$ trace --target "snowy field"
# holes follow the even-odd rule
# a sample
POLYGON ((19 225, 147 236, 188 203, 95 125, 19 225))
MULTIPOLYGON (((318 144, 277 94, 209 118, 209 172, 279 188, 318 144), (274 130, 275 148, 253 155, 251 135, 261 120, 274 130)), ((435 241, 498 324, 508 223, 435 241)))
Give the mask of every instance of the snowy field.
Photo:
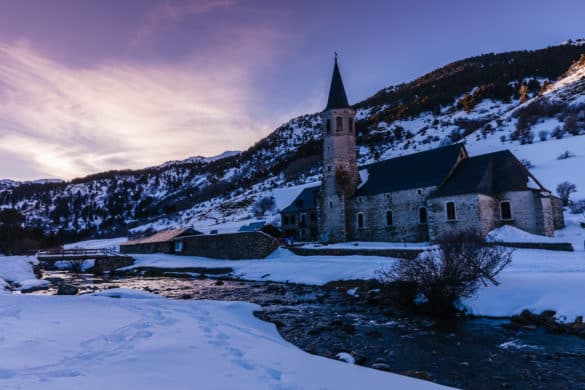
POLYGON ((0 308, 0 352, 3 358, 0 364, 0 388, 17 389, 199 389, 359 389, 365 386, 370 389, 421 389, 442 388, 435 384, 308 354, 282 339, 274 326, 253 317, 252 312, 257 306, 241 302, 196 301, 172 301, 153 295, 125 290, 109 290, 106 294, 121 297, 117 300, 106 296, 3 296, 0 308))
POLYGON ((48 281, 37 279, 31 265, 39 262, 36 258, 23 256, 12 256, 8 257, 4 256, 0 256, 0 295, 9 293, 10 284, 13 284, 16 290, 20 290, 25 289, 44 286, 48 284, 48 281))

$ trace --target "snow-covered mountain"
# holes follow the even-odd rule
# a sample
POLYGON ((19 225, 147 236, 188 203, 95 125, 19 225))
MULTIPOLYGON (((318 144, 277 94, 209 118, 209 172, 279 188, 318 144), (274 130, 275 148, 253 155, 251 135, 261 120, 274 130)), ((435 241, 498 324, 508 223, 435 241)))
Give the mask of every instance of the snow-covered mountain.
MULTIPOLYGON (((358 157, 361 164, 424 150, 455 142, 465 142, 472 155, 502 149, 510 149, 529 164, 541 180, 553 191, 559 182, 567 180, 576 183, 579 191, 575 196, 585 198, 585 177, 577 167, 585 163, 585 46, 581 40, 539 50, 482 55, 449 64, 409 83, 385 88, 357 105, 358 157), (569 159, 556 159, 567 150, 569 159)), ((28 223, 53 231, 60 230, 63 237, 118 235, 132 231, 157 230, 167 227, 194 225, 200 229, 219 227, 229 229, 246 223, 253 215, 252 209, 256 199, 269 195, 276 197, 276 207, 267 218, 274 218, 278 208, 285 207, 302 187, 318 181, 321 158, 321 123, 318 113, 292 119, 244 152, 228 152, 212 158, 196 157, 135 171, 110 171, 66 182, 28 183, 0 181, 0 208, 14 207, 26 214, 28 223)))

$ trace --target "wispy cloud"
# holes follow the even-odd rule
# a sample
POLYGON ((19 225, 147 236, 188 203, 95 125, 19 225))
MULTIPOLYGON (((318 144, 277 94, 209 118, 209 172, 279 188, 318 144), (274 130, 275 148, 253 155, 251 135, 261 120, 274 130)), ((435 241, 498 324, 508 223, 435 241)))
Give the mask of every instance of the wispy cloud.
MULTIPOLYGON (((54 176, 68 178, 108 169, 137 168, 198 154, 209 155, 229 149, 238 149, 249 145, 258 135, 259 126, 250 116, 248 109, 255 99, 248 69, 241 64, 233 63, 220 67, 215 64, 204 64, 193 59, 177 65, 149 65, 111 62, 90 68, 71 68, 48 58, 25 45, 0 44, 0 150, 21 157, 21 161, 28 161, 30 176, 54 176)), ((21 179, 19 172, 0 172, 1 176, 15 176, 21 179)))
POLYGON ((228 8, 236 4, 235 0, 167 0, 158 3, 153 7, 148 10, 145 14, 143 25, 139 29, 136 34, 134 43, 139 43, 165 26, 179 22, 182 19, 194 15, 199 15, 208 13, 215 10, 228 8))

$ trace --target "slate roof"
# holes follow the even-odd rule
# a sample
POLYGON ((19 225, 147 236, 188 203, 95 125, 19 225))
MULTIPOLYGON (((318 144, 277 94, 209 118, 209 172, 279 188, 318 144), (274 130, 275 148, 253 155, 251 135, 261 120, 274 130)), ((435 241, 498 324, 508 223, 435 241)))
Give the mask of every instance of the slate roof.
POLYGON ((287 207, 280 212, 283 213, 289 213, 306 211, 311 210, 315 210, 317 207, 317 196, 320 190, 320 186, 312 186, 304 189, 294 201, 287 207))
POLYGON ((325 111, 332 109, 346 108, 350 108, 346 94, 343 83, 340 73, 337 61, 337 57, 335 57, 335 61, 327 105, 325 111))
POLYGON ((241 226, 238 231, 241 232, 254 232, 260 230, 266 225, 266 221, 258 221, 254 222, 249 223, 251 224, 241 226))
POLYGON ((509 191, 523 191, 532 189, 537 190, 547 191, 513 154, 509 150, 505 150, 469 158, 462 161, 455 170, 453 174, 444 182, 432 197, 440 197, 472 193, 478 193, 491 196, 498 193, 509 191))
POLYGON ((203 234, 203 233, 191 228, 181 228, 177 229, 174 229, 162 231, 150 236, 130 241, 119 245, 133 245, 138 244, 157 243, 170 241, 180 236, 189 235, 194 235, 203 234))
POLYGON ((391 159, 360 167, 360 171, 366 169, 368 173, 368 179, 356 192, 353 196, 366 196, 403 190, 436 186, 440 185, 447 177, 454 167, 458 157, 462 151, 467 155, 463 144, 454 144, 448 146, 391 159))

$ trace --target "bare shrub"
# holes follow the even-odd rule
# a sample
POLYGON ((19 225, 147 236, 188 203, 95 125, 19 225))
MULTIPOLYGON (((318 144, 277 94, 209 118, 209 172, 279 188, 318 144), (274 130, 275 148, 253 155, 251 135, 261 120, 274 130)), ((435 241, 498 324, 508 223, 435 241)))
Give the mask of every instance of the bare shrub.
POLYGON ((401 259, 391 268, 378 271, 378 278, 384 284, 400 282, 412 284, 416 286, 417 295, 423 299, 425 308, 432 313, 442 315, 449 315, 455 313, 455 303, 458 299, 472 296, 481 285, 499 285, 496 277, 511 261, 512 250, 499 246, 487 246, 481 235, 473 231, 456 232, 443 235, 438 242, 440 248, 422 253, 414 260, 401 259))
POLYGON ((538 135, 540 140, 542 141, 546 141, 548 137, 549 133, 548 131, 544 130, 540 131, 539 131, 538 135))
POLYGON ((551 137, 553 137, 557 139, 562 139, 565 133, 564 129, 559 126, 556 126, 551 133, 551 137))
POLYGON ((252 208, 252 211, 255 217, 261 217, 265 215, 265 213, 274 210, 276 206, 275 198, 272 196, 265 196, 258 199, 254 204, 252 208))
POLYGON ((561 199, 563 203, 563 206, 568 206, 569 204, 569 200, 570 194, 576 192, 577 188, 575 184, 574 184, 570 182, 566 181, 559 184, 556 189, 557 193, 561 199))
POLYGON ((557 160, 561 160, 575 157, 575 154, 567 150, 557 157, 557 160))

